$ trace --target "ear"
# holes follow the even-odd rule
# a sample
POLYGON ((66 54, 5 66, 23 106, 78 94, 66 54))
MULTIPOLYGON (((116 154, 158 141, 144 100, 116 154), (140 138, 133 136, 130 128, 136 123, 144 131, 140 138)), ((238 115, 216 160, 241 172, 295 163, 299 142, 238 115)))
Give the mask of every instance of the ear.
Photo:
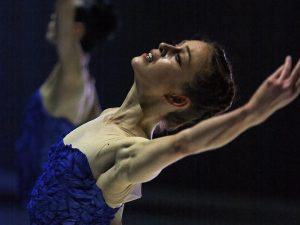
POLYGON ((85 27, 83 23, 81 22, 74 22, 74 32, 77 39, 79 41, 81 40, 85 33, 85 27))
POLYGON ((165 97, 168 103, 176 107, 181 108, 186 108, 190 105, 191 101, 189 97, 182 95, 171 94, 167 94, 166 96, 165 94, 165 97))

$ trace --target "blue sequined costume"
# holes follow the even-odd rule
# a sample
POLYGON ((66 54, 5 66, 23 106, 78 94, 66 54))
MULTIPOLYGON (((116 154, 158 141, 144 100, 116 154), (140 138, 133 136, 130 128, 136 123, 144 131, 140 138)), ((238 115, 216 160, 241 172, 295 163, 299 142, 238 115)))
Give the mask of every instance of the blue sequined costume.
POLYGON ((18 168, 19 189, 20 195, 24 201, 27 201, 29 195, 38 177, 41 173, 48 156, 48 150, 52 144, 57 142, 57 141, 62 135, 68 133, 76 127, 72 123, 65 119, 61 118, 56 118, 48 114, 43 105, 40 92, 36 91, 30 98, 26 108, 24 122, 20 136, 16 143, 17 156, 17 160, 16 164, 18 168))
POLYGON ((38 180, 32 192, 30 201, 28 207, 31 225, 59 225, 63 224, 67 225, 109 225, 118 209, 110 208, 105 202, 100 189, 96 186, 96 182, 93 176, 86 156, 80 151, 74 148, 70 145, 65 145, 62 140, 51 147, 49 151, 49 159, 44 171, 38 180))

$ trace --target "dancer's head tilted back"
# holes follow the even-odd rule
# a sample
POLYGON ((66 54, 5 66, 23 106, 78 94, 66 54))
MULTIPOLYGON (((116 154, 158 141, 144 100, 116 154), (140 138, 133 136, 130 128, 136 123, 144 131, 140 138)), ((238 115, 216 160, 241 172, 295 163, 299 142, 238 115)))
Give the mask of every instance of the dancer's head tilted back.
POLYGON ((135 75, 135 80, 142 108, 152 106, 152 112, 156 112, 161 115, 161 120, 166 125, 166 129, 175 129, 183 125, 195 123, 226 111, 232 104, 235 93, 235 86, 230 65, 223 49, 217 43, 194 40, 187 40, 175 45, 161 43, 157 49, 153 49, 149 53, 133 59, 132 64, 135 75))
MULTIPOLYGON (((82 48, 84 52, 89 53, 93 51, 100 44, 106 39, 111 36, 113 32, 116 28, 118 23, 115 10, 113 6, 110 1, 96 0, 73 0, 75 9, 74 24, 74 29, 77 34, 79 40, 82 48)), ((48 29, 46 35, 47 40, 51 42, 51 43, 55 43, 56 39, 56 15, 54 12, 51 16, 51 19, 48 25, 48 29)))

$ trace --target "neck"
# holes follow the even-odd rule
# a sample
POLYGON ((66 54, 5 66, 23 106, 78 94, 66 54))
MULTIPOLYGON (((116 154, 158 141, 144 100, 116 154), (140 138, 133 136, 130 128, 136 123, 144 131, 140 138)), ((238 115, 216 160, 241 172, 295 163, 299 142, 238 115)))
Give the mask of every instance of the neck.
POLYGON ((150 110, 142 109, 137 93, 135 83, 130 90, 126 98, 121 106, 113 116, 113 121, 121 127, 127 129, 136 136, 140 136, 145 137, 150 139, 152 135, 152 131, 155 125, 160 121, 160 117, 155 113, 150 113, 150 110))
POLYGON ((88 69, 89 64, 90 62, 90 58, 91 58, 89 53, 85 53, 82 49, 80 52, 80 65, 82 69, 88 69))
POLYGON ((80 66, 82 78, 87 82, 91 79, 91 77, 89 71, 90 56, 90 54, 85 52, 80 48, 80 59, 79 57, 80 62, 80 66))

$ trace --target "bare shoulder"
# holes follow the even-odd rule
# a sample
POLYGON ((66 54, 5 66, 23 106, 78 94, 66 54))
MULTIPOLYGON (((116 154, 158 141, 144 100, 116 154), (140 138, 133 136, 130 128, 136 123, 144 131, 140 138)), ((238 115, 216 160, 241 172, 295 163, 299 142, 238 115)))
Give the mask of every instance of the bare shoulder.
POLYGON ((116 108, 103 111, 100 116, 95 119, 88 122, 77 128, 69 134, 64 138, 64 144, 72 144, 72 146, 81 150, 87 157, 91 163, 91 166, 109 164, 116 161, 116 157, 122 149, 128 148, 132 145, 143 142, 148 141, 148 139, 139 137, 129 137, 127 133, 122 130, 119 126, 113 123, 109 122, 109 118, 116 108))

